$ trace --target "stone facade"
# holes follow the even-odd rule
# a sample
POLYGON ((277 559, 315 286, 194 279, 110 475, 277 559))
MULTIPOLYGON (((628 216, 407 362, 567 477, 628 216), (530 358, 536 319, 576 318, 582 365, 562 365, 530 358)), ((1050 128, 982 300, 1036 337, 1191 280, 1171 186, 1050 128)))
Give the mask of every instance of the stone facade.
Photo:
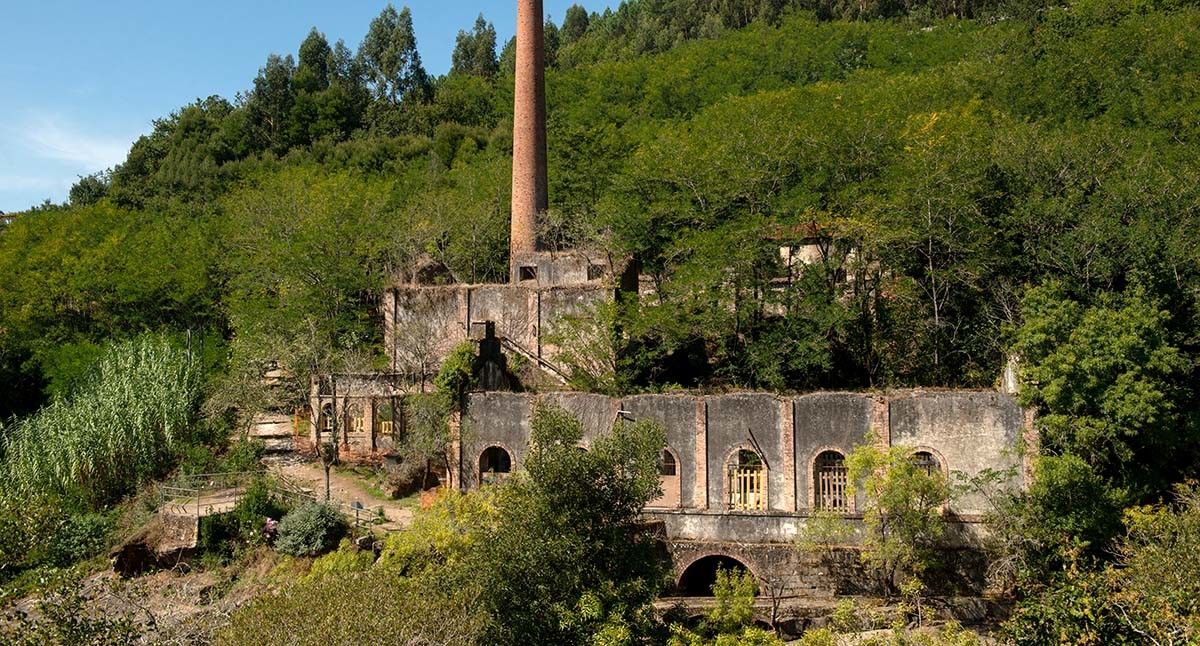
MULTIPOLYGON (((916 391, 871 394, 838 392, 782 397, 766 393, 738 393, 710 396, 675 394, 615 398, 594 394, 562 392, 539 395, 494 392, 469 394, 462 422, 458 481, 463 488, 474 488, 494 475, 480 473, 483 452, 500 448, 509 455, 512 470, 520 469, 527 454, 533 408, 540 403, 557 405, 580 419, 584 430, 583 447, 610 429, 617 419, 652 420, 663 426, 675 466, 676 498, 647 507, 646 517, 660 524, 681 594, 690 569, 703 557, 733 558, 784 597, 813 597, 875 593, 853 554, 862 531, 861 500, 851 502, 843 512, 857 532, 830 562, 799 554, 792 545, 814 511, 815 460, 822 452, 835 451, 843 456, 864 443, 903 446, 933 454, 946 475, 975 476, 985 469, 1012 470, 1010 486, 1023 487, 1019 449, 1026 417, 1011 395, 987 391, 916 391), (731 504, 729 466, 739 450, 750 450, 762 457, 766 499, 762 509, 740 509, 731 504)), ((968 496, 955 498, 947 510, 947 548, 944 571, 937 574, 939 593, 976 594, 984 589, 982 556, 977 549, 985 501, 968 496)))
POLYGON ((396 286, 384 294, 384 336, 393 373, 411 373, 422 368, 431 376, 443 358, 457 345, 465 341, 482 339, 485 322, 494 322, 496 333, 505 344, 505 351, 523 354, 529 359, 553 362, 558 349, 546 339, 565 317, 578 315, 601 303, 611 302, 614 293, 604 274, 594 280, 564 285, 533 281, 528 283, 482 285, 396 286))
MULTIPOLYGON (((798 524, 814 510, 814 461, 819 453, 830 450, 845 455, 866 442, 904 446, 933 454, 946 474, 977 475, 985 469, 1014 469, 1012 485, 1021 486, 1020 451, 1024 414, 1011 395, 987 391, 903 391, 889 394, 823 393, 781 397, 766 393, 738 393, 719 395, 643 395, 624 398, 565 392, 539 395, 495 392, 469 394, 464 415, 460 481, 469 487, 478 481, 478 456, 489 446, 509 447, 514 468, 520 468, 529 438, 532 409, 538 401, 558 405, 582 420, 586 447, 592 437, 609 431, 620 413, 628 419, 656 421, 666 429, 668 447, 677 458, 681 493, 678 514, 697 514, 695 518, 673 517, 667 522, 672 535, 708 540, 792 541, 798 524), (764 510, 731 510, 727 472, 735 454, 744 448, 761 456, 766 470, 766 502, 764 510), (736 529, 748 517, 755 530, 736 529)), ((975 521, 985 510, 984 501, 967 496, 956 499, 948 511, 965 522, 975 521)), ((847 512, 854 517, 855 504, 847 512)))

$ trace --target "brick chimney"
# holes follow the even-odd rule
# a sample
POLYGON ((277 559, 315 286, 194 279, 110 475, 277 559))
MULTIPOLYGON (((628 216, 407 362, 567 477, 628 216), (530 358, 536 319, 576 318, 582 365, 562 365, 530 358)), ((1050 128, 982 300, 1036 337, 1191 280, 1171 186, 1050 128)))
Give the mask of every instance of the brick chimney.
POLYGON ((510 274, 515 279, 519 257, 537 250, 536 229, 537 216, 548 208, 547 176, 546 117, 544 80, 543 0, 518 0, 514 108, 512 195, 512 215, 510 233, 510 274))

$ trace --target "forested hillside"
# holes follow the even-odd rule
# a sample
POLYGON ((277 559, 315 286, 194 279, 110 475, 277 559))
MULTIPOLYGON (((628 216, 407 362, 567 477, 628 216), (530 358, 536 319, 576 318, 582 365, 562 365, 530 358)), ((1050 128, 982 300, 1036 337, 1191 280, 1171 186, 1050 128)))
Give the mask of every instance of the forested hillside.
MULTIPOLYGON (((898 385, 987 386, 997 377, 1025 287, 1053 279, 1082 304, 1134 288, 1166 311, 1173 345, 1193 347, 1198 94, 1197 9, 1090 2, 1013 18, 827 22, 781 3, 692 3, 640 2, 601 17, 573 10, 552 34, 560 63, 549 75, 552 214, 543 236, 558 244, 591 245, 638 258, 657 286, 657 297, 626 313, 618 387, 631 391, 674 384, 798 389, 898 385), (764 289, 779 270, 775 249, 787 233, 813 227, 833 237, 828 259, 786 293, 764 289), (834 288, 838 272, 849 272, 853 287, 848 297, 834 288), (710 32, 683 25, 672 16, 712 22, 710 32)), ((452 73, 432 79, 421 68, 407 11, 381 13, 357 53, 314 30, 293 55, 271 56, 247 93, 232 101, 210 96, 161 119, 112 172, 80 181, 67 208, 48 205, 19 216, 0 238, 0 364, 11 388, 5 410, 24 410, 62 388, 102 343, 146 329, 204 330, 229 340, 246 364, 293 354, 302 328, 332 346, 371 346, 379 332, 371 309, 386 278, 423 253, 445 262, 460 281, 501 281, 506 263, 511 81, 485 19, 461 33, 452 73)))
MULTIPOLYGON (((914 3, 763 0, 636 0, 602 16, 574 7, 547 32, 551 208, 540 234, 552 247, 579 246, 638 261, 653 288, 645 298, 596 315, 620 357, 610 374, 589 374, 591 386, 624 393, 678 388, 804 390, 994 386, 1010 357, 1019 368, 1022 404, 1038 411, 1041 455, 1031 490, 997 500, 995 557, 1023 601, 1008 632, 1015 643, 1095 643, 1121 633, 1128 643, 1198 634, 1195 577, 1168 582, 1195 543, 1196 491, 1179 484, 1180 506, 1144 507, 1170 501, 1172 487, 1200 474, 1200 392, 1200 6, 1194 0, 914 3), (781 288, 779 246, 818 237, 824 257, 781 288)), ((239 97, 208 97, 161 118, 112 171, 79 180, 66 204, 35 207, 0 227, 0 411, 4 475, 82 514, 73 523, 174 467, 192 444, 228 434, 228 412, 299 403, 313 372, 382 368, 377 306, 384 286, 424 257, 443 262, 458 282, 496 282, 507 276, 513 56, 484 17, 460 33, 450 74, 432 78, 420 65, 409 11, 386 9, 357 48, 327 41, 317 26, 294 53, 273 54, 239 97), (259 388, 263 370, 277 361, 289 369, 291 389, 259 388), (136 396, 148 383, 163 386, 153 402, 136 396), (63 448, 42 438, 47 427, 64 434, 63 448), (102 434, 108 453, 86 450, 102 434), (88 490, 104 474, 107 492, 88 490)), ((45 561, 23 503, 0 497, 0 538, 11 538, 0 581, 45 561)))

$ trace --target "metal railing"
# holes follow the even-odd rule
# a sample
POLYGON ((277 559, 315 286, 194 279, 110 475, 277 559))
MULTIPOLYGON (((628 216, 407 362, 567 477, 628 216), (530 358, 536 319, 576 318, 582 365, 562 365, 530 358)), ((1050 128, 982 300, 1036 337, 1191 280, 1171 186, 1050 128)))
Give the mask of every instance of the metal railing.
POLYGON ((316 493, 292 479, 282 474, 275 474, 273 478, 273 490, 296 503, 315 502, 329 505, 338 511, 350 521, 356 527, 364 528, 374 526, 377 520, 385 518, 382 505, 371 507, 361 506, 357 507, 352 504, 331 500, 326 501, 316 493))
POLYGON ((175 515, 201 517, 204 493, 238 489, 254 478, 267 477, 268 485, 273 493, 289 500, 294 504, 309 502, 328 504, 344 516, 356 527, 363 528, 371 527, 384 517, 382 504, 371 507, 354 505, 332 500, 327 501, 307 487, 283 474, 263 471, 252 471, 186 475, 177 477, 171 484, 159 486, 160 509, 175 515))
POLYGON ((563 384, 569 383, 569 377, 564 370, 543 358, 536 353, 525 347, 521 344, 505 336, 499 336, 501 345, 532 361, 540 367, 549 372, 563 384))

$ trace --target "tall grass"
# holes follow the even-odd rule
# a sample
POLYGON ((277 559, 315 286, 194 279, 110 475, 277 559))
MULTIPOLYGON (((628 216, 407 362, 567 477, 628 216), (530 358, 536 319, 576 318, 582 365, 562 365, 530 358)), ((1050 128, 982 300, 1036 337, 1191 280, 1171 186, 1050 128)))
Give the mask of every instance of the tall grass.
POLYGON ((102 503, 124 495, 169 467, 173 452, 189 438, 200 395, 201 370, 184 350, 161 335, 149 335, 113 345, 101 358, 86 382, 68 398, 55 400, 35 414, 16 423, 5 436, 0 471, 10 488, 26 494, 57 493, 93 504, 102 503))

